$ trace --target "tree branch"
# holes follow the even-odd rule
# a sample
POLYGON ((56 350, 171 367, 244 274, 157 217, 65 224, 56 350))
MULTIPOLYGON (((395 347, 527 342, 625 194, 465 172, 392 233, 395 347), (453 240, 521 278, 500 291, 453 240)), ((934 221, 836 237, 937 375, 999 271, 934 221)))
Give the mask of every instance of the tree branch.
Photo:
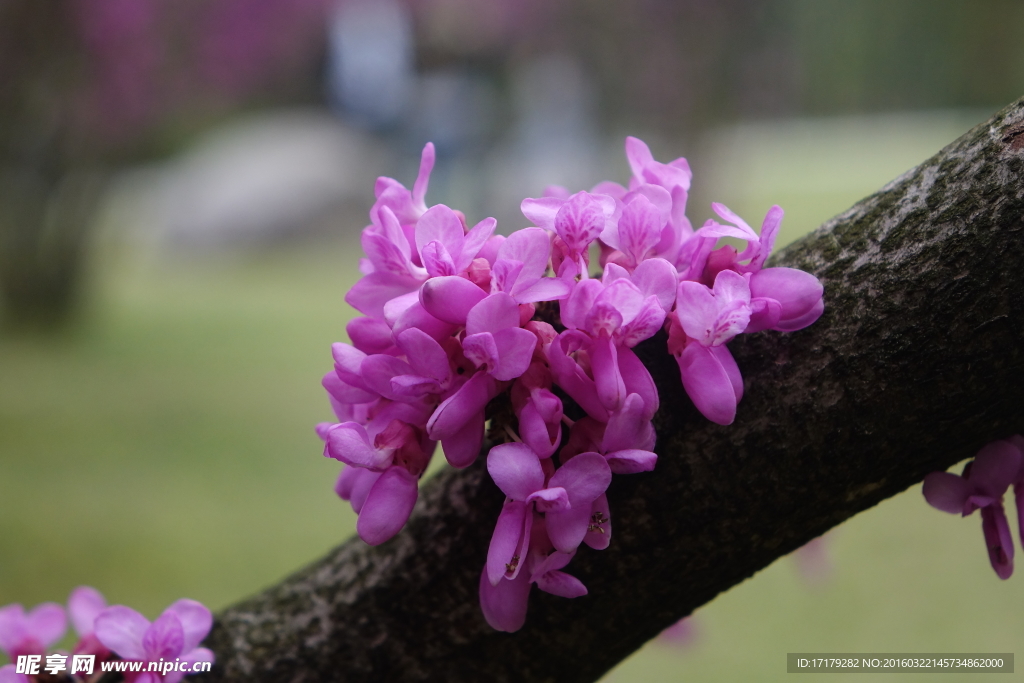
POLYGON ((480 615, 476 589, 503 496, 484 473, 483 459, 464 471, 447 471, 426 485, 408 527, 394 540, 373 549, 355 538, 280 584, 221 613, 207 643, 217 654, 217 666, 205 680, 246 681, 593 681, 676 620, 835 525, 968 456, 986 442, 1020 430, 1024 422, 1024 108, 1023 99, 781 253, 773 263, 810 270, 825 283, 826 312, 816 324, 800 333, 743 335, 730 346, 745 377, 746 391, 733 426, 721 427, 702 418, 682 391, 678 370, 661 334, 638 348, 658 384, 662 408, 656 417, 659 463, 654 473, 616 477, 609 492, 614 532, 609 550, 580 549, 571 569, 590 589, 589 596, 569 601, 533 590, 526 627, 513 635, 492 631, 480 615))

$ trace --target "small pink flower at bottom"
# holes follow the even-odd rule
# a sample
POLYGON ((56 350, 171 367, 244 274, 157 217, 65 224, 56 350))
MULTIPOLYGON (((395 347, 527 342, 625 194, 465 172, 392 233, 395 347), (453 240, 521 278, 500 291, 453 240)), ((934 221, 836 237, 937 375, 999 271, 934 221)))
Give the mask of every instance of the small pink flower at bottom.
MULTIPOLYGON (((172 661, 177 660, 190 665, 199 662, 214 662, 214 652, 198 646, 209 632, 212 625, 212 616, 209 610, 200 603, 187 599, 181 599, 172 604, 152 624, 136 611, 120 605, 107 608, 96 617, 95 624, 95 633, 101 643, 124 660, 147 662, 172 661)), ((179 670, 164 674, 144 671, 141 675, 125 674, 129 683, 177 683, 185 674, 179 670)))
POLYGON ((49 648, 62 638, 66 630, 67 620, 63 607, 54 603, 42 603, 26 614, 21 604, 13 604, 0 608, 0 648, 13 660, 22 655, 41 655, 46 653, 49 648))
POLYGON ((15 664, 8 664, 0 667, 0 683, 31 683, 31 679, 26 675, 22 673, 18 673, 15 664))
POLYGON ((479 594, 482 611, 489 625, 500 631, 513 632, 519 630, 525 622, 531 585, 536 584, 541 591, 566 598, 574 598, 587 595, 588 591, 580 580, 562 571, 574 556, 576 552, 561 552, 554 549, 546 532, 545 518, 538 516, 534 523, 534 532, 529 541, 529 550, 525 563, 525 570, 519 572, 512 578, 503 578, 495 584, 490 582, 488 568, 481 573, 479 594))

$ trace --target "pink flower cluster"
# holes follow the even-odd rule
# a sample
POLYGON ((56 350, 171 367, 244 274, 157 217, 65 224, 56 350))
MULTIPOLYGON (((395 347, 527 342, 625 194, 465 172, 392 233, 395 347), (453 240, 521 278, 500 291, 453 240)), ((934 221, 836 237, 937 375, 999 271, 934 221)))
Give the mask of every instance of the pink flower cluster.
POLYGON ((490 625, 511 632, 523 626, 530 587, 569 598, 588 592, 580 581, 563 571, 582 543, 599 550, 609 546, 612 522, 606 492, 613 475, 650 471, 655 465, 653 417, 660 404, 655 382, 632 348, 667 327, 669 351, 677 358, 684 387, 701 413, 718 424, 732 423, 743 387, 739 369, 725 345, 738 334, 766 329, 795 330, 809 325, 823 313, 822 288, 815 276, 790 268, 764 268, 783 215, 779 206, 770 210, 759 235, 723 205, 713 205, 724 224, 711 220, 694 232, 684 212, 692 174, 685 159, 658 163, 642 140, 627 138, 625 151, 633 173, 627 188, 610 181, 574 194, 558 186, 522 202, 522 212, 534 225, 501 237, 491 217, 470 227, 463 214, 443 205, 426 206, 425 197, 435 154, 431 143, 423 151, 419 174, 411 191, 390 178, 378 179, 370 225, 363 230, 362 278, 345 297, 362 315, 346 327, 351 342, 333 345, 334 367, 322 380, 339 422, 317 425, 327 456, 345 463, 335 490, 358 514, 357 532, 370 545, 392 538, 405 524, 417 499, 418 483, 439 440, 449 464, 460 469, 473 463, 482 449, 487 403, 508 391, 518 427, 506 427, 510 441, 493 447, 487 457, 487 470, 506 498, 494 531, 480 585, 481 606, 490 625), (537 303, 558 301, 560 326, 534 319, 537 303), (586 414, 574 422, 563 413, 563 397, 571 398, 586 414), (601 278, 589 274, 591 245, 600 247, 601 278), (743 251, 717 244, 723 236, 746 242, 743 251))
MULTIPOLYGON (((136 611, 124 606, 108 606, 103 596, 93 588, 82 585, 71 592, 66 610, 56 603, 43 603, 27 613, 19 603, 0 608, 0 647, 13 662, 0 668, 0 683, 34 683, 36 676, 18 672, 15 662, 19 656, 43 656, 38 675, 50 681, 60 671, 62 679, 72 681, 98 681, 104 674, 99 664, 115 657, 128 661, 149 662, 181 661, 189 665, 198 662, 214 662, 213 651, 198 646, 212 627, 212 615, 206 607, 196 601, 183 599, 174 603, 152 624, 136 611), (91 676, 70 674, 68 652, 58 652, 46 657, 48 650, 65 636, 68 613, 79 638, 70 655, 95 655, 95 665, 91 676), (44 668, 52 662, 60 667, 48 672, 44 668)), ((164 673, 148 672, 145 665, 142 672, 124 672, 127 683, 178 683, 185 675, 181 670, 164 673)))
POLYGON ((1003 506, 1003 496, 1012 484, 1014 488, 1020 538, 1024 545, 1024 436, 1014 435, 1005 440, 999 440, 988 444, 979 451, 974 460, 967 464, 960 476, 945 472, 934 472, 924 478, 923 494, 927 502, 937 509, 966 517, 976 510, 981 509, 982 529, 991 564, 997 575, 1004 580, 1012 576, 1014 549, 1011 533, 1003 506))

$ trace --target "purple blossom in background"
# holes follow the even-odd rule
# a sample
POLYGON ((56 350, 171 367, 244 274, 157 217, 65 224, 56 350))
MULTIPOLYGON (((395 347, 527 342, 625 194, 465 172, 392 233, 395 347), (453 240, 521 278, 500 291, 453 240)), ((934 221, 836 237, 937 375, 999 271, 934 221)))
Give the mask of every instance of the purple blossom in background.
POLYGON ((804 581, 812 586, 819 586, 827 582, 832 575, 834 570, 830 549, 832 543, 833 533, 813 539, 793 552, 792 556, 799 574, 804 581))
POLYGON ((632 349, 667 327, 670 352, 677 356, 684 387, 704 416, 725 425, 733 421, 743 389, 742 377, 725 344, 755 323, 759 329, 796 330, 820 316, 822 288, 814 276, 789 269, 763 269, 783 212, 772 209, 759 235, 720 204, 713 208, 726 223, 709 222, 695 233, 684 213, 692 173, 685 159, 658 163, 643 142, 629 137, 625 147, 633 174, 628 187, 608 182, 574 194, 564 188, 548 188, 542 197, 524 199, 521 211, 534 225, 501 237, 490 217, 471 226, 462 213, 443 205, 427 205, 426 192, 435 157, 432 144, 424 147, 418 177, 411 191, 391 178, 378 179, 369 224, 363 231, 362 277, 345 299, 365 316, 348 323, 350 342, 333 345, 334 369, 322 379, 338 422, 317 425, 327 456, 345 463, 334 490, 358 513, 357 532, 368 544, 384 543, 402 529, 416 501, 419 481, 439 440, 452 467, 468 467, 480 455, 491 400, 507 394, 515 420, 501 426, 510 441, 493 446, 487 456, 487 471, 506 497, 497 517, 480 583, 481 608, 490 626, 512 632, 524 625, 531 586, 568 599, 586 595, 587 587, 564 569, 583 545, 598 551, 611 544, 611 511, 607 491, 614 474, 650 473, 656 466, 654 416, 660 405, 656 383, 632 349), (534 317, 541 302, 557 302, 561 330, 534 317), (560 396, 569 396, 586 415, 576 420, 567 418, 560 396), (589 274, 592 244, 600 246, 602 278, 589 274), (715 245, 722 236, 746 240, 745 251, 715 245))
POLYGON ((213 110, 268 91, 271 86, 285 84, 316 63, 326 39, 323 27, 328 9, 334 4, 325 0, 219 0, 215 2, 170 3, 151 0, 75 0, 70 6, 85 60, 76 106, 77 126, 112 143, 122 143, 189 112, 213 110))
POLYGON ((695 616, 687 616, 665 629, 657 638, 659 643, 675 647, 681 649, 688 649, 692 647, 698 639, 701 634, 695 616))

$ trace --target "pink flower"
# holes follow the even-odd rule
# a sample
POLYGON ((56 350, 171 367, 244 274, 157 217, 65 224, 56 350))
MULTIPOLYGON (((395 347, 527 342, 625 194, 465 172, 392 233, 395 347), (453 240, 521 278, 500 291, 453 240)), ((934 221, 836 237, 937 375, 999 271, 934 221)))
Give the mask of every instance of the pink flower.
POLYGON ((556 244, 559 250, 558 262, 554 264, 555 273, 561 278, 587 277, 587 269, 589 261, 588 250, 590 244, 601 235, 608 225, 613 224, 618 212, 615 200, 610 196, 579 192, 567 198, 549 197, 523 200, 521 207, 522 213, 539 227, 557 233, 556 244))
POLYGON ((697 232, 694 249, 685 278, 711 284, 719 273, 726 270, 752 274, 749 284, 751 295, 751 320, 747 331, 752 332, 768 329, 783 331, 794 331, 812 324, 823 312, 823 288, 815 276, 796 269, 763 267, 772 250, 784 213, 780 206, 773 206, 766 215, 759 236, 737 215, 721 204, 713 204, 714 209, 723 219, 735 225, 720 224, 710 220, 697 232), (747 241, 747 248, 740 254, 730 245, 711 252, 719 237, 730 237, 747 241))
POLYGON ((661 212, 644 194, 636 193, 625 205, 616 224, 608 226, 601 235, 602 241, 620 252, 622 257, 615 262, 631 270, 639 265, 661 241, 664 224, 661 212))
POLYGON ((487 457, 488 472, 507 498, 500 515, 488 550, 487 575, 491 583, 496 584, 503 579, 516 579, 529 544, 534 511, 545 513, 548 536, 556 549, 570 553, 583 542, 589 527, 594 501, 604 493, 611 480, 611 472, 603 457, 595 453, 586 453, 574 457, 548 477, 537 455, 526 444, 508 443, 493 447, 487 457))
POLYGON ((358 514, 357 531, 364 541, 372 545, 383 543, 399 532, 409 518, 418 496, 418 480, 429 464, 435 445, 420 426, 425 422, 428 412, 417 406, 383 400, 378 411, 364 424, 353 421, 324 426, 320 431, 325 443, 325 455, 350 465, 342 471, 335 488, 340 497, 351 502, 354 511, 358 514))
POLYGON ((730 270, 723 270, 716 277, 713 290, 697 282, 684 281, 679 284, 675 309, 670 330, 669 351, 676 356, 684 389, 701 413, 711 421, 724 425, 731 424, 734 419, 738 402, 742 398, 743 384, 739 369, 725 344, 747 328, 751 315, 750 294, 747 277, 730 270))
POLYGON ((537 516, 525 559, 526 571, 517 572, 515 578, 499 580, 495 585, 490 581, 487 568, 482 572, 479 587, 479 595, 482 611, 488 623, 497 630, 511 632, 519 630, 525 622, 530 589, 534 583, 543 591, 566 598, 573 598, 586 595, 588 591, 582 582, 562 570, 575 555, 575 550, 567 553, 554 550, 546 532, 545 518, 537 516))
MULTIPOLYGON (((606 411, 617 410, 627 395, 624 377, 619 366, 619 347, 628 349, 657 332, 665 321, 665 313, 656 295, 645 296, 629 279, 614 279, 608 286, 596 280, 580 281, 561 308, 562 323, 571 330, 580 330, 586 333, 590 340, 588 352, 591 372, 598 399, 606 411)), ((560 384, 567 368, 560 358, 552 361, 552 368, 560 384)), ((589 414, 604 421, 604 415, 583 406, 589 414)), ((579 400, 572 387, 562 386, 575 398, 579 400)), ((558 354, 562 350, 555 348, 552 353, 558 354)))
POLYGON ((67 620, 64 608, 55 603, 42 603, 26 614, 21 604, 13 604, 0 608, 0 648, 13 660, 22 655, 41 655, 63 637, 67 627, 67 620))
POLYGON ((531 585, 567 598, 587 594, 583 583, 562 571, 582 542, 598 550, 609 546, 612 528, 607 489, 612 475, 652 471, 657 461, 653 420, 659 406, 658 387, 632 348, 668 325, 670 350, 677 358, 684 387, 703 414, 722 425, 733 421, 743 390, 742 377, 725 344, 743 331, 800 329, 822 315, 821 286, 814 276, 787 268, 764 269, 782 218, 781 208, 772 207, 759 235, 723 205, 712 205, 723 223, 710 221, 695 234, 684 212, 692 174, 684 158, 660 164, 641 140, 626 138, 626 155, 633 173, 628 187, 605 181, 586 193, 550 186, 542 197, 523 200, 521 210, 536 226, 497 236, 493 218, 468 229, 464 214, 441 204, 427 208, 424 198, 435 154, 430 144, 423 151, 419 175, 411 192, 392 179, 379 178, 370 225, 363 230, 362 278, 345 298, 365 315, 346 326, 352 344, 334 344, 334 370, 322 379, 338 422, 316 425, 327 455, 345 463, 334 489, 358 514, 357 532, 368 544, 382 543, 397 534, 409 517, 418 495, 417 482, 439 440, 452 467, 467 467, 481 452, 488 403, 507 390, 517 422, 504 425, 515 442, 493 447, 487 457, 488 472, 507 496, 491 538, 480 588, 481 605, 488 622, 498 630, 515 631, 524 623, 531 585), (550 323, 532 320, 543 302, 557 301, 564 330, 558 335, 550 323), (598 239, 604 276, 589 278, 589 248, 598 239), (564 415, 560 391, 570 396, 587 415, 574 421, 564 415), (720 238, 739 238, 747 243, 742 253, 729 246, 714 250, 720 238), (564 447, 563 423, 570 427, 564 447))
POLYGON ((981 508, 983 531, 992 567, 1001 579, 1007 579, 1012 574, 1014 549, 1008 523, 1002 504, 1002 496, 1020 472, 1022 457, 1021 447, 1010 441, 995 441, 983 447, 972 462, 965 467, 963 475, 959 476, 946 472, 934 472, 925 477, 922 491, 927 502, 938 510, 966 516, 981 508))
MULTIPOLYGON (((171 605, 152 624, 136 611, 121 605, 106 608, 95 619, 95 633, 100 642, 122 659, 131 661, 154 662, 179 659, 185 663, 214 662, 214 653, 208 649, 198 646, 208 633, 212 625, 212 616, 209 610, 199 602, 187 599, 181 599, 171 605)), ((126 678, 131 683, 175 683, 185 676, 183 672, 176 671, 163 675, 148 671, 137 675, 127 673, 126 678)))
POLYGON ((522 304, 560 299, 569 294, 569 283, 557 278, 544 277, 550 259, 551 249, 550 239, 545 231, 539 228, 526 228, 515 232, 502 243, 497 252, 496 259, 491 267, 491 292, 507 292, 517 303, 522 304))
POLYGON ((26 675, 22 673, 18 673, 15 664, 8 664, 0 667, 0 683, 32 683, 31 679, 26 675))
POLYGON ((493 233, 496 226, 495 218, 486 218, 466 233, 462 221, 456 213, 447 206, 439 204, 431 208, 421 216, 415 230, 416 246, 425 269, 430 277, 458 275, 468 269, 473 260, 493 233))

